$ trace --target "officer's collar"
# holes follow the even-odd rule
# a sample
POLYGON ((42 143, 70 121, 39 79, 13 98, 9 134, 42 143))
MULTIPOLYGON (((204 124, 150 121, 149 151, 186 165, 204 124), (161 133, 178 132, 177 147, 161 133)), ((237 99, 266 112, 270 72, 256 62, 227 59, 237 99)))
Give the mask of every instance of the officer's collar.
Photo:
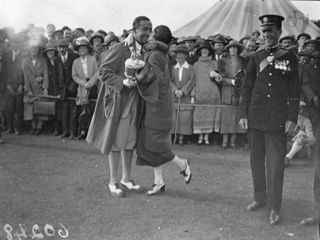
POLYGON ((278 50, 280 46, 279 45, 278 43, 277 45, 273 46, 265 46, 265 48, 264 49, 269 52, 274 52, 278 50))

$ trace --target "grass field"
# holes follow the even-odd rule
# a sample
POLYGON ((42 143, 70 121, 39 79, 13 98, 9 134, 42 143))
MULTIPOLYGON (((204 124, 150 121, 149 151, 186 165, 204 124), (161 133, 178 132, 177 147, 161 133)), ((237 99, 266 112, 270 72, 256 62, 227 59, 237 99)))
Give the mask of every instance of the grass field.
MULTIPOLYGON (((121 199, 112 198, 107 189, 108 171, 105 157, 83 141, 70 141, 45 135, 37 136, 21 135, 23 136, 4 135, 5 144, 0 146, 0 240, 9 239, 51 239, 94 240, 163 240, 187 239, 202 240, 265 240, 275 239, 310 240, 317 239, 317 227, 305 227, 299 225, 300 220, 312 214, 312 183, 313 175, 312 162, 305 160, 296 160, 290 168, 286 168, 282 210, 283 222, 277 226, 269 226, 268 215, 265 209, 251 213, 246 211, 246 205, 252 201, 252 184, 249 166, 249 152, 242 149, 234 150, 224 150, 216 146, 208 146, 186 145, 175 149, 177 154, 190 160, 193 173, 193 180, 187 187, 184 183, 183 178, 174 164, 167 164, 164 169, 166 185, 166 190, 162 195, 150 197, 140 193, 125 192, 126 197, 121 199), (23 229, 27 237, 23 237, 23 229)), ((151 186, 153 178, 151 168, 139 167, 134 164, 132 171, 134 180, 147 188, 151 186)))

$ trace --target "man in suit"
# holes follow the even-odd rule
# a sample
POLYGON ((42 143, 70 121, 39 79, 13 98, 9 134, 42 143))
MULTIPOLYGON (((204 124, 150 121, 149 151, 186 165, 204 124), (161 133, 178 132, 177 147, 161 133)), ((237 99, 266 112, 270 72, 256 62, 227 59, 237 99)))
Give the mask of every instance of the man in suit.
POLYGON ((73 113, 75 112, 74 110, 76 107, 75 101, 68 99, 68 98, 72 97, 72 98, 76 97, 77 93, 77 84, 73 81, 72 76, 72 67, 74 60, 79 56, 68 48, 68 42, 66 39, 62 39, 57 42, 57 46, 59 53, 59 58, 62 63, 63 69, 63 82, 59 85, 63 87, 61 89, 62 111, 62 118, 63 132, 61 138, 70 137, 70 139, 74 139, 76 135, 77 124, 76 117, 73 113))
MULTIPOLYGON (((121 158, 122 160, 122 177, 120 182, 123 187, 129 190, 137 191, 141 191, 142 187, 131 180, 131 165, 133 154, 133 150, 136 145, 137 133, 136 124, 138 116, 139 94, 134 79, 125 76, 125 63, 128 58, 133 58, 143 59, 143 47, 147 42, 152 29, 151 21, 146 16, 140 16, 135 19, 133 23, 133 31, 124 41, 113 46, 109 51, 99 68, 98 76, 102 83, 95 110, 88 133, 87 142, 96 147, 103 153, 108 154, 110 175, 109 185, 109 190, 112 196, 119 197, 123 197, 123 192, 118 183, 118 176, 117 171, 119 164, 121 158)), ((144 88, 140 88, 141 92, 144 88)))
POLYGON ((284 161, 286 153, 287 134, 292 134, 294 130, 298 115, 299 107, 299 88, 298 65, 296 56, 291 52, 280 48, 278 44, 281 33, 281 26, 284 19, 282 16, 274 15, 264 15, 259 18, 263 35, 265 46, 260 48, 251 58, 249 63, 245 80, 242 87, 240 105, 240 119, 239 123, 242 128, 247 129, 250 137, 250 144, 251 148, 250 159, 254 191, 254 202, 246 208, 250 211, 254 211, 268 204, 270 225, 278 224, 280 220, 280 211, 282 199, 284 168, 284 161))
POLYGON ((22 52, 20 48, 21 41, 17 37, 13 37, 10 41, 11 45, 11 49, 7 52, 4 57, 4 61, 6 62, 4 71, 6 72, 4 92, 5 106, 4 110, 7 126, 7 133, 11 133, 15 132, 16 135, 20 135, 21 131, 22 124, 23 118, 23 77, 22 64, 23 56, 22 52))

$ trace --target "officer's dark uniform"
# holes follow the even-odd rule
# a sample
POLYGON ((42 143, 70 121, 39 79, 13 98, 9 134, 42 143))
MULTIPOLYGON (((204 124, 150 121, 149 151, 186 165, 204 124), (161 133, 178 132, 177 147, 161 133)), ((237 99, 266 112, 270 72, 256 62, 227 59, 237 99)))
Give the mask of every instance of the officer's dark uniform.
MULTIPOLYGON (((287 120, 296 123, 299 109, 299 88, 298 65, 296 56, 290 51, 282 49, 278 46, 275 47, 267 49, 266 47, 258 50, 251 58, 249 62, 246 77, 242 86, 240 105, 240 118, 244 119, 248 119, 248 124, 251 148, 250 160, 254 187, 254 199, 258 202, 267 202, 269 209, 279 211, 281 206, 284 171, 284 160, 286 153, 286 147, 287 137, 285 133, 285 124, 287 120), (264 170, 266 165, 267 171, 264 170)), ((279 21, 281 27, 282 16, 280 20, 264 17, 262 22, 275 21, 279 21)))

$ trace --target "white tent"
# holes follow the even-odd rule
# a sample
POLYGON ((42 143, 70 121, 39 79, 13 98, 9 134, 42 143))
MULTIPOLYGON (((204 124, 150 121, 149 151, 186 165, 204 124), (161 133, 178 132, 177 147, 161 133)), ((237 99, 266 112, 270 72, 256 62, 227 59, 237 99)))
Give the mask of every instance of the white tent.
POLYGON ((204 38, 219 33, 231 36, 233 38, 238 40, 248 34, 251 35, 254 30, 259 30, 260 22, 258 19, 260 15, 269 14, 277 14, 286 17, 282 27, 283 35, 294 34, 296 37, 299 33, 304 32, 309 33, 314 38, 320 35, 320 29, 313 23, 288 0, 220 0, 204 13, 195 19, 180 28, 174 32, 174 36, 178 37, 199 35, 204 38))

